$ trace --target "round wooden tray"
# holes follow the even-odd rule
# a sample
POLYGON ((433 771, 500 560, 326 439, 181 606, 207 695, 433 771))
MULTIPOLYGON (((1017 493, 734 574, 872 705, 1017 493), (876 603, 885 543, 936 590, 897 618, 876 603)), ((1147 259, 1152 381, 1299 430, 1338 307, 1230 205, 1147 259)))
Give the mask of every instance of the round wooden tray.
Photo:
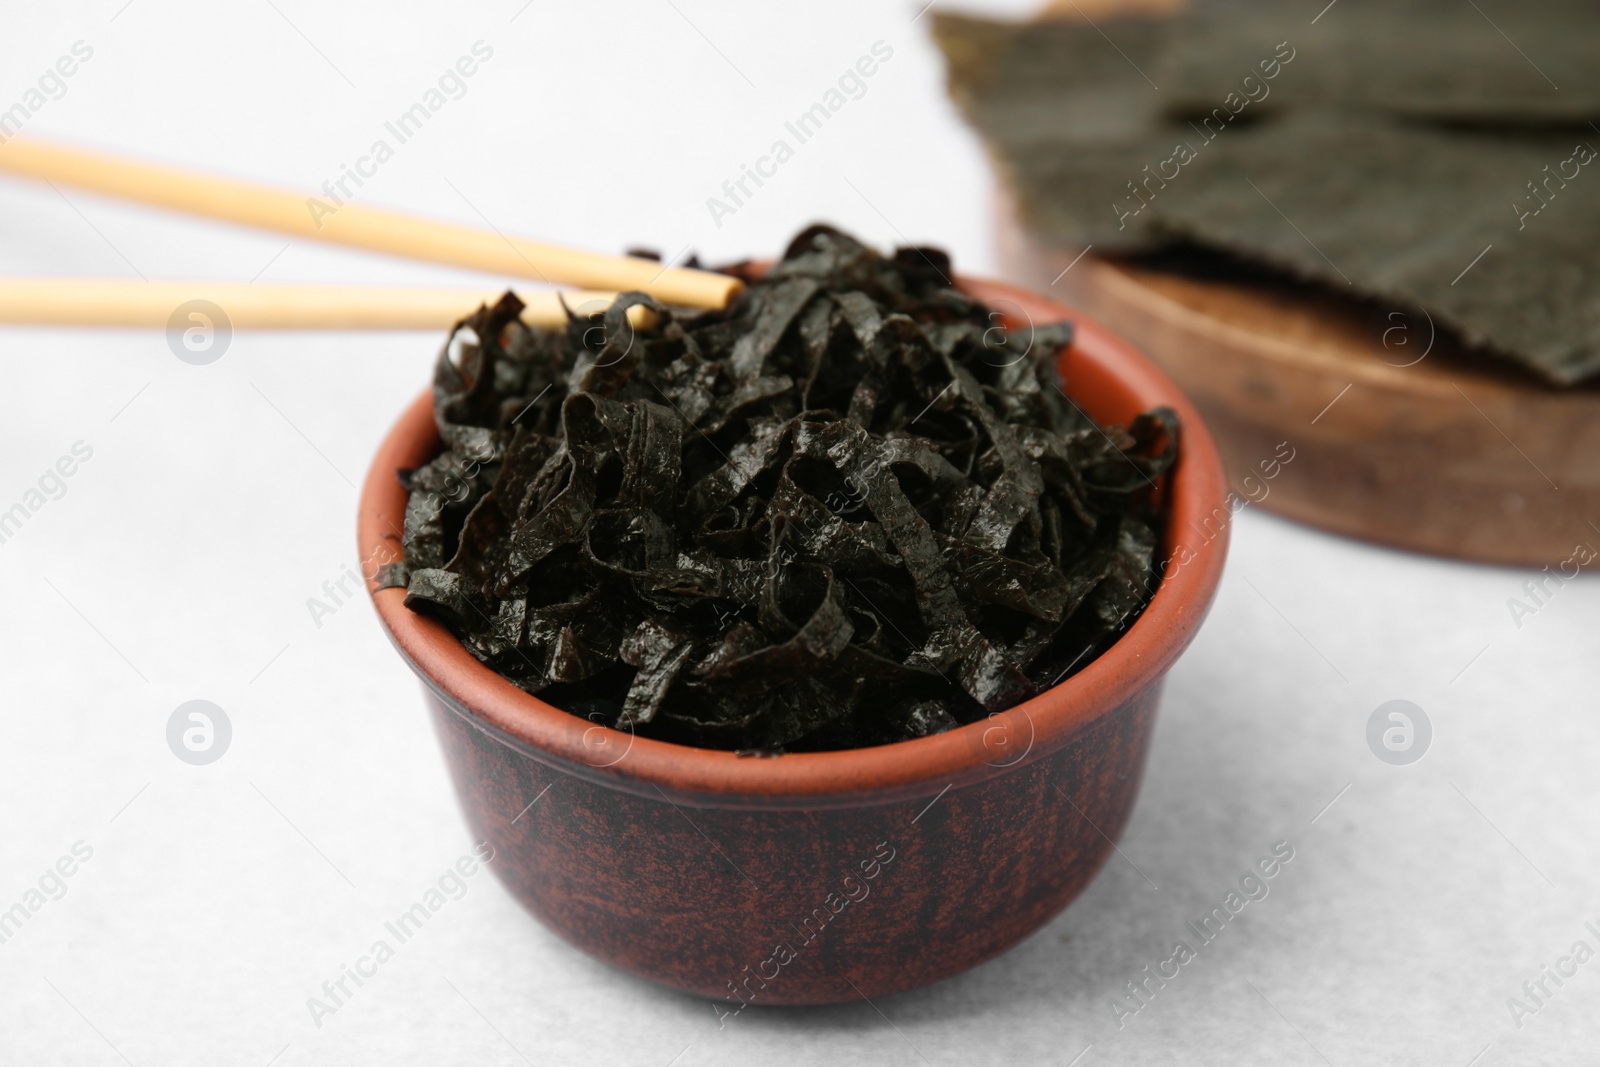
POLYGON ((1221 448, 1235 490, 1271 511, 1330 531, 1417 551, 1492 563, 1542 566, 1572 560, 1579 546, 1600 544, 1600 442, 1600 389, 1551 389, 1464 351, 1417 309, 1368 308, 1310 287, 1238 283, 1138 268, 1041 246, 1022 231, 1008 201, 1000 199, 1000 267, 1007 276, 1079 308, 1142 348, 1172 376, 1204 414, 1221 448), (1279 457, 1284 444, 1295 457, 1268 482, 1258 466, 1279 457))

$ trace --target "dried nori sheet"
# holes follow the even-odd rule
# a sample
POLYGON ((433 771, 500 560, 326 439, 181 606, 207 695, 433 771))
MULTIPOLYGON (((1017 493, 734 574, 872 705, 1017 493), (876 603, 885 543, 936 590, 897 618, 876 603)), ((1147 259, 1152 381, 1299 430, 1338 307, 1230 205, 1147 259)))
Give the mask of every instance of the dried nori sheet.
POLYGON ((948 56, 951 92, 983 135, 1014 191, 1027 228, 1047 245, 1131 254, 1192 244, 1279 269, 1359 298, 1421 307, 1492 357, 1514 361, 1552 385, 1570 386, 1600 374, 1600 298, 1587 280, 1600 272, 1600 167, 1591 166, 1600 137, 1600 68, 1589 60, 1600 26, 1600 7, 1567 0, 1502 15, 1539 46, 1540 68, 1562 84, 1559 94, 1472 6, 1420 0, 1378 6, 1345 0, 1311 28, 1300 4, 1265 3, 1165 20, 1124 20, 1100 24, 1116 45, 1082 23, 1000 24, 940 15, 937 34, 948 56), (1272 79, 1243 84, 1260 63, 1285 51, 1293 54, 1272 79))
POLYGON ((1070 129, 1075 139, 1096 139, 1096 129, 1158 115, 1179 121, 1208 113, 1247 76, 1261 77, 1260 63, 1272 60, 1281 42, 1292 50, 1292 77, 1274 78, 1260 104, 1272 108, 1316 106, 1356 107, 1423 119, 1479 125, 1584 127, 1600 113, 1600 65, 1595 62, 1596 39, 1600 37, 1600 6, 1589 0, 1543 0, 1536 4, 1492 3, 1475 8, 1462 0, 1341 0, 1312 26, 1305 0, 1253 0, 1247 3, 1201 5, 1175 18, 1126 17, 1089 22, 1071 16, 1021 24, 935 11, 935 33, 949 65, 952 90, 963 99, 1006 97, 1010 106, 1038 108, 1042 115, 1066 103, 1071 110, 1055 115, 1057 130, 1070 129))
POLYGON ((902 249, 885 258, 831 227, 812 226, 726 310, 686 312, 628 293, 601 316, 574 316, 566 329, 527 328, 513 294, 459 324, 435 371, 435 416, 446 450, 423 468, 401 473, 408 491, 403 564, 387 580, 407 588, 406 605, 441 618, 478 658, 529 692, 587 719, 667 740, 735 750, 824 750, 886 743, 949 729, 1028 699, 1091 660, 1137 616, 1157 584, 1159 482, 1176 455, 1179 425, 1165 408, 1140 416, 1127 428, 1096 426, 1061 390, 1055 358, 1071 337, 1071 324, 1009 323, 952 286, 948 258, 935 249, 902 249), (649 332, 628 326, 625 309, 643 303, 656 314, 649 332))
POLYGON ((1310 20, 1322 7, 1299 0, 1268 0, 1229 11, 1198 10, 1170 25, 1170 35, 1149 73, 1159 86, 1164 109, 1172 118, 1207 113, 1273 52, 1279 42, 1287 42, 1296 55, 1285 76, 1275 79, 1263 104, 1277 108, 1320 106, 1356 107, 1444 123, 1522 127, 1566 125, 1582 128, 1600 113, 1600 6, 1589 0, 1540 0, 1536 4, 1483 0, 1476 6, 1463 0, 1342 0, 1312 26, 1310 20))
MULTIPOLYGON (((1180 240, 1259 262, 1355 295, 1405 300, 1428 309, 1439 323, 1454 327, 1467 342, 1503 353, 1556 384, 1573 384, 1600 372, 1600 303, 1593 280, 1600 272, 1600 162, 1600 139, 1544 131, 1500 139, 1490 152, 1477 134, 1313 113, 1287 116, 1273 124, 1227 130, 1209 148, 1191 132, 1198 156, 1164 189, 1152 184, 1153 197, 1126 228, 1156 246, 1180 240), (1550 181, 1531 193, 1526 183, 1536 177, 1550 181), (1577 178, 1565 183, 1557 172, 1562 166, 1577 178)), ((1064 246, 1083 239, 1115 240, 1116 220, 1103 191, 1153 159, 1171 156, 1170 145, 1164 152, 1038 153, 1014 172, 1016 188, 1038 210, 1031 217, 1038 236, 1064 246)), ((1124 211, 1138 205, 1124 189, 1124 211)))

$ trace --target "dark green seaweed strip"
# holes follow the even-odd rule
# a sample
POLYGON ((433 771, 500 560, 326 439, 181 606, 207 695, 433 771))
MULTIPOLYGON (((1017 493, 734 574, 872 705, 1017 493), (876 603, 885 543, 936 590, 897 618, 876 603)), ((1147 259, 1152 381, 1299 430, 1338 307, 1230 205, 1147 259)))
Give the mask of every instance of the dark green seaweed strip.
POLYGON ((512 296, 458 325, 435 376, 435 413, 447 450, 403 479, 410 488, 404 562, 385 577, 407 585, 407 604, 442 618, 478 658, 522 687, 583 718, 667 740, 739 750, 824 749, 887 743, 949 729, 1030 697, 1114 641, 1154 591, 1155 487, 1174 458, 1178 431, 1169 414, 1142 415, 1127 429, 1094 426, 1060 390, 1053 362, 1072 336, 1069 324, 1002 324, 998 314, 950 286, 949 260, 935 249, 904 249, 886 258, 831 228, 808 228, 774 267, 727 310, 684 313, 631 293, 600 316, 573 316, 566 329, 528 329, 512 296), (641 302, 657 313, 651 333, 634 332, 623 310, 641 302))

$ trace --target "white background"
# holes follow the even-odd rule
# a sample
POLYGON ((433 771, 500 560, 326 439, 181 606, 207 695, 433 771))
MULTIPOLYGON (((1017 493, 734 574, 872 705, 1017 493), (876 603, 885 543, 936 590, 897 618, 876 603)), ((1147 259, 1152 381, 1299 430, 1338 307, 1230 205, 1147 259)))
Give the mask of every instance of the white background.
MULTIPOLYGON (((719 1032, 710 1006, 618 974, 560 943, 482 873, 337 1014, 313 1026, 305 1001, 471 847, 414 682, 359 599, 316 624, 306 606, 354 557, 355 488, 382 433, 428 378, 437 335, 240 333, 215 365, 182 364, 159 332, 0 328, 0 510, 16 502, 80 439, 94 455, 0 552, 0 909, 17 902, 78 840, 94 855, 0 952, 0 1063, 35 1064, 768 1064, 1165 1063, 1579 1063, 1600 1038, 1600 962, 1591 961, 1518 1029, 1506 1001, 1600 921, 1596 697, 1600 590, 1586 575, 1516 627, 1506 606, 1528 574, 1434 560, 1336 539, 1247 508, 1236 522, 1230 567, 1209 623, 1171 677, 1144 788, 1121 851, 1066 913, 1004 957, 935 987, 869 1004, 814 1010, 750 1010, 719 1032), (1107 1002, 1282 839, 1297 851, 1270 891, 1120 1030, 1107 1002), (1380 763, 1364 741, 1367 716, 1391 698, 1413 699, 1432 717, 1433 748, 1409 768, 1380 763), (192 768, 168 751, 164 727, 175 706, 197 697, 217 702, 233 721, 233 745, 217 764, 192 768)), ((693 248, 711 260, 774 254, 804 223, 827 218, 885 246, 903 239, 943 244, 968 273, 992 271, 991 181, 979 146, 948 105, 927 19, 906 3, 765 6, 686 0, 607 5, 555 2, 323 4, 306 1, 5 3, 0 40, 0 109, 81 39, 95 53, 27 131, 308 189, 350 164, 477 39, 495 50, 468 87, 360 191, 361 200, 604 250, 693 248), (704 204, 880 39, 895 51, 856 99, 721 228, 704 204)), ((0 272, 187 279, 476 283, 484 279, 146 211, 64 189, 0 178, 0 272)))

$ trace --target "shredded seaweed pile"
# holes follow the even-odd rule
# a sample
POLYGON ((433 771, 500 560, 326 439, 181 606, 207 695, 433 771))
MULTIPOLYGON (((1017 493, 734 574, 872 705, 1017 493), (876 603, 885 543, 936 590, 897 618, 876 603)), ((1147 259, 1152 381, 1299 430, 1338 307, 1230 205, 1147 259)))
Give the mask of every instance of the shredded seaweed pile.
POLYGON ((574 315, 566 329, 527 328, 513 294, 459 324, 437 367, 433 396, 444 452, 401 478, 408 491, 403 560, 384 579, 407 588, 406 605, 441 618, 479 659, 527 691, 588 720, 675 742, 754 752, 837 749, 887 743, 946 730, 1024 701, 1088 662, 1134 619, 1156 587, 1158 481, 1177 453, 1177 419, 1165 408, 1138 417, 1127 429, 1097 427, 1061 390, 1055 366, 1072 326, 1012 322, 953 287, 948 258, 936 249, 902 249, 886 258, 833 228, 812 226, 726 310, 686 312, 628 293, 599 316, 574 315), (654 325, 630 327, 628 309, 643 304, 654 325))

